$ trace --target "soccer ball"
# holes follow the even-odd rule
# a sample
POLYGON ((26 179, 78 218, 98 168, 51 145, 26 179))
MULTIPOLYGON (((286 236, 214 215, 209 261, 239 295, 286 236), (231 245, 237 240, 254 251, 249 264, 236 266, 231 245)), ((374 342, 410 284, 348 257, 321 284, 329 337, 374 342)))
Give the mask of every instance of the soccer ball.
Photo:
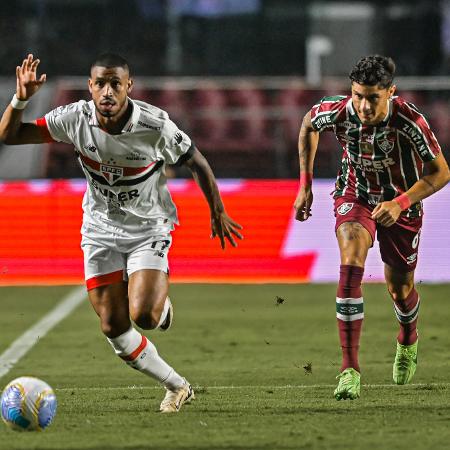
POLYGON ((42 430, 49 426, 55 417, 57 406, 56 397, 51 387, 43 381, 37 378, 27 376, 15 379, 6 386, 1 397, 1 415, 4 422, 11 428, 18 431, 31 431, 42 430))

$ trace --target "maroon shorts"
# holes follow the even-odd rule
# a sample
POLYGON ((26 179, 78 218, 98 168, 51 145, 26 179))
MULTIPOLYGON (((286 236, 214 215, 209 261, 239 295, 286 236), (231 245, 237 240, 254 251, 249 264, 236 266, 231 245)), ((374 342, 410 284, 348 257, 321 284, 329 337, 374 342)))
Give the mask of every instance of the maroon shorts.
POLYGON ((404 215, 401 215, 395 224, 390 227, 383 227, 370 217, 374 206, 368 204, 353 197, 340 197, 335 199, 334 207, 334 211, 336 219, 335 232, 343 222, 357 222, 367 229, 374 242, 376 234, 379 242, 381 258, 384 263, 399 271, 408 272, 415 270, 417 262, 418 249, 422 222, 422 217, 412 218, 408 218, 404 215))

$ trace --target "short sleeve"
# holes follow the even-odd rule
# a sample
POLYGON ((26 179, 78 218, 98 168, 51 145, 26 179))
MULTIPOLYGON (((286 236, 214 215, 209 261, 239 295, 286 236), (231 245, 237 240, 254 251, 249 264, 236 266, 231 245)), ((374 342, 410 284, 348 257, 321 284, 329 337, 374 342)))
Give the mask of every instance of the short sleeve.
POLYGON ((434 160, 441 151, 441 148, 434 134, 425 118, 414 105, 410 103, 405 103, 409 107, 409 111, 405 111, 405 117, 406 123, 403 128, 403 132, 410 138, 410 140, 414 145, 415 150, 422 161, 427 162, 434 160))
POLYGON ((310 109, 312 127, 317 131, 321 132, 322 131, 333 128, 340 111, 342 111, 347 102, 348 98, 344 96, 334 96, 330 97, 324 97, 310 109))
POLYGON ((45 119, 49 133, 54 140, 59 142, 72 143, 73 141, 71 130, 77 119, 77 112, 80 108, 80 102, 68 104, 69 105, 60 106, 49 112, 45 115, 45 119))
POLYGON ((169 119, 167 119, 164 124, 160 144, 160 151, 167 164, 175 164, 182 160, 186 159, 192 151, 192 142, 188 135, 179 129, 174 122, 169 119))

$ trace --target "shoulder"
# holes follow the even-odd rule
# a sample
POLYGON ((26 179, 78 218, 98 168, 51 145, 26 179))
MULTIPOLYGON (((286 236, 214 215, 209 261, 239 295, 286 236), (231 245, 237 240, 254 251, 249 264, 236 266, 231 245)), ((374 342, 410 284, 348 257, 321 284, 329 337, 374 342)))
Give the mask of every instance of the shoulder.
POLYGON ((329 109, 341 107, 345 107, 347 103, 350 98, 349 96, 341 95, 336 95, 332 96, 326 96, 320 99, 320 101, 313 106, 316 107, 320 106, 323 108, 329 108, 329 109))
POLYGON ((334 96, 328 96, 324 97, 317 103, 311 108, 311 114, 313 117, 318 114, 331 113, 335 113, 346 109, 347 104, 351 97, 347 96, 339 95, 334 96))
POLYGON ((328 96, 324 97, 316 104, 310 110, 312 126, 317 130, 325 129, 330 127, 337 121, 339 121, 342 115, 346 115, 347 106, 352 97, 347 96, 338 95, 334 96, 328 96))
POLYGON ((167 112, 155 106, 145 102, 138 100, 132 99, 133 104, 139 109, 139 113, 137 123, 137 127, 142 130, 154 131, 161 132, 165 127, 167 122, 170 122, 169 116, 167 112))
POLYGON ((72 103, 65 105, 59 106, 48 113, 47 113, 46 117, 54 119, 59 118, 63 118, 68 120, 73 119, 81 115, 88 115, 92 114, 92 108, 89 101, 81 100, 80 101, 72 103))
POLYGON ((416 121, 420 118, 424 118, 417 106, 410 102, 408 102, 401 97, 397 96, 392 98, 393 106, 393 111, 399 116, 404 119, 416 121))

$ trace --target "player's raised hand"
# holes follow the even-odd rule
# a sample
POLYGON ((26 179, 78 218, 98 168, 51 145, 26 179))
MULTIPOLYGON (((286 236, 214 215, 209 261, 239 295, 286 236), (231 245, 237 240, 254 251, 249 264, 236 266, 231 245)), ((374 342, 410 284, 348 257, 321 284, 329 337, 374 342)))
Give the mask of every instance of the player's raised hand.
POLYGON ((398 219, 400 215, 402 210, 399 204, 395 201, 385 201, 377 205, 372 212, 372 219, 376 220, 379 224, 383 226, 388 227, 392 226, 398 219))
POLYGON ((237 244, 235 240, 235 237, 242 240, 243 238, 242 234, 237 230, 242 230, 242 226, 229 217, 225 211, 219 213, 215 213, 211 215, 211 227, 212 231, 211 238, 219 237, 221 248, 225 250, 226 242, 225 240, 226 238, 233 247, 237 247, 237 244))
POLYGON ((295 219, 301 221, 306 221, 311 215, 311 208, 313 201, 313 195, 311 185, 305 185, 301 186, 294 203, 294 208, 296 212, 295 219))
POLYGON ((23 60, 22 65, 16 67, 16 79, 17 83, 16 90, 16 95, 19 100, 27 100, 39 90, 46 80, 46 74, 42 74, 38 79, 37 74, 37 68, 40 62, 40 59, 34 59, 33 55, 29 54, 26 59, 23 60))

